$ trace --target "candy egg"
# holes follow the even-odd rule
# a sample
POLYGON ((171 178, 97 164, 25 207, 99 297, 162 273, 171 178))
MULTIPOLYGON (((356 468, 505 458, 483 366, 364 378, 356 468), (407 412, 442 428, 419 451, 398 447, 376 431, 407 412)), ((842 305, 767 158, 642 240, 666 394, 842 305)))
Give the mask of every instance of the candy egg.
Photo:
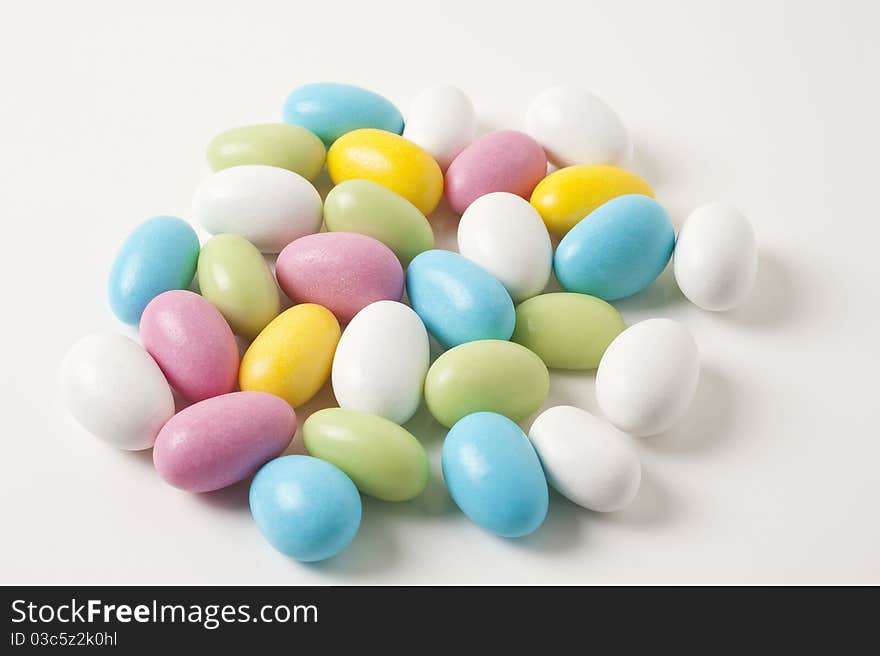
POLYGON ((514 329, 515 319, 514 307, 510 297, 503 285, 483 268, 458 254, 441 250, 431 250, 421 254, 412 261, 406 272, 406 290, 412 307, 424 323, 429 332, 447 348, 471 341, 485 339, 509 339, 514 329))
POLYGON ((285 450, 295 433, 297 421, 294 411, 285 401, 271 394, 244 391, 226 394, 205 400, 188 407, 171 418, 160 431, 154 446, 153 459, 158 473, 168 483, 181 489, 198 493, 216 490, 233 484, 253 474, 259 467, 285 450))
POLYGON ((324 144, 315 134, 299 126, 282 123, 253 125, 233 128, 218 134, 210 143, 207 149, 207 160, 212 170, 216 171, 240 165, 266 165, 290 170, 309 180, 314 180, 320 173, 324 166, 326 151, 324 144))
POLYGON ((337 408, 326 408, 311 415, 303 425, 303 440, 309 454, 336 465, 349 476, 362 493, 387 501, 405 501, 413 498, 423 491, 427 483, 429 470, 427 456, 420 442, 404 428, 384 418, 360 411, 337 408))
POLYGON ((282 313, 270 322, 254 340, 242 358, 239 375, 240 389, 247 391, 265 391, 280 397, 295 407, 307 402, 317 393, 329 377, 334 352, 340 336, 340 328, 337 320, 330 311, 319 305, 308 303, 294 306, 282 313))
POLYGON ((443 191, 443 175, 437 162, 416 144, 393 133, 375 129, 363 129, 350 132, 339 138, 328 151, 327 160, 328 173, 335 184, 354 179, 370 180, 381 185, 402 196, 413 204, 422 214, 427 215, 437 206, 443 191))
POLYGON ((239 351, 232 331, 220 312, 209 302, 197 294, 183 290, 174 290, 158 295, 145 309, 140 325, 140 336, 144 347, 157 362, 169 383, 190 401, 199 401, 232 391, 237 380, 239 361, 239 351))
POLYGON ((657 318, 640 322, 624 330, 607 348, 599 365, 596 376, 596 398, 601 409, 607 419, 623 431, 640 436, 657 434, 669 428, 685 414, 694 396, 698 384, 700 364, 697 347, 689 331, 680 323, 664 318, 657 318))
POLYGON ((241 235, 265 253, 277 253, 289 243, 302 236, 318 232, 322 222, 322 201, 317 191, 307 179, 287 169, 262 165, 243 165, 224 169, 215 173, 200 185, 193 198, 193 211, 196 218, 209 233, 229 233, 241 235))
POLYGON ((362 508, 360 496, 353 482, 336 466, 313 457, 301 455, 290 455, 272 460, 261 468, 251 484, 249 496, 250 509, 260 531, 273 547, 285 555, 301 561, 317 561, 332 557, 347 547, 355 537, 360 524, 362 508))
POLYGON ((429 364, 429 341, 424 325, 415 312, 403 304, 390 301, 379 301, 364 308, 350 322, 340 338, 333 361, 331 374, 334 394, 341 407, 373 413, 399 424, 406 422, 415 414, 422 397, 422 391, 429 364))
POLYGON ((482 196, 469 205, 460 219, 457 236, 460 254, 481 266, 498 279, 505 287, 515 303, 540 293, 547 286, 552 266, 552 247, 550 238, 539 214, 529 203, 520 197, 507 192, 495 192, 482 196))
POLYGON ((144 309, 151 300, 165 291, 188 288, 193 278, 199 253, 199 240, 191 226, 181 219, 170 216, 158 216, 143 222, 128 237, 119 250, 113 263, 108 282, 108 292, 111 309, 122 322, 135 325, 139 322, 144 309))
POLYGON ((472 202, 481 196, 493 192, 509 192, 528 199, 538 182, 546 175, 547 159, 541 146, 527 134, 511 130, 503 130, 490 133, 478 139, 461 151, 449 166, 445 180, 447 197, 453 210, 461 215, 472 202))
POLYGON ((546 399, 549 389, 549 374, 547 368, 538 356, 519 344, 497 340, 487 340, 467 343, 445 352, 430 367, 425 382, 425 401, 430 412, 443 426, 450 427, 461 418, 474 412, 489 411, 503 415, 515 421, 522 420, 537 410, 546 399))
POLYGON ((466 94, 458 88, 447 85, 438 85, 424 90, 412 102, 403 133, 403 136, 420 146, 437 161, 444 172, 458 153, 473 141, 476 133, 476 118, 473 104, 466 94))
POLYGON ((544 411, 537 417, 529 431, 529 437, 541 461, 548 483, 569 500, 585 508, 600 512, 609 512, 621 509, 630 503, 637 494, 641 479, 641 464, 635 451, 627 442, 626 437, 610 425, 582 409, 570 406, 556 406, 544 411))
POLYGON ((699 207, 690 214, 682 226, 676 243, 673 264, 676 281, 683 294, 693 303, 706 310, 717 311, 729 310, 741 304, 749 295, 754 285, 758 263, 757 249, 754 232, 748 220, 736 209, 721 203, 712 203, 699 207))
POLYGON ((516 307, 516 327, 511 340, 524 346, 538 355, 548 367, 575 370, 596 368, 606 348, 625 327, 622 317, 614 307, 598 298, 582 294, 568 293, 552 293, 532 297, 516 307))
POLYGON ((62 366, 61 382, 67 408, 77 421, 94 436, 120 449, 137 450, 151 448, 161 428, 174 414, 174 402, 171 390, 159 367, 149 354, 132 340, 122 335, 109 333, 96 333, 80 339, 68 352, 62 366))
POLYGON ((213 237, 205 244, 198 258, 198 271, 199 285, 202 296, 216 307, 228 322, 233 332, 251 340, 280 312, 280 299, 275 279, 260 251, 244 238, 234 234, 225 234, 213 237))
POLYGON ((658 203, 649 197, 640 195, 624 195, 605 203, 577 224, 561 241, 554 256, 554 271, 561 286, 568 291, 596 296, 605 300, 621 299, 642 290, 662 272, 671 256, 675 240, 674 230, 668 215, 658 203))
POLYGON ((413 257, 434 247, 434 236, 429 222, 416 206, 398 194, 383 186, 369 180, 349 180, 334 186, 327 195, 324 206, 324 219, 327 229, 334 232, 351 232, 367 235, 382 242, 394 252, 405 267, 413 257))
POLYGON ((625 165, 631 158, 632 146, 627 130, 615 112, 599 98, 585 89, 574 86, 557 86, 543 91, 531 102, 526 115, 527 131, 544 147, 551 162, 559 168, 579 164, 598 164, 625 165))
POLYGON ((277 258, 275 272, 281 288, 296 303, 310 302, 321 305, 333 312, 341 323, 348 323, 356 313, 371 303, 382 300, 399 301, 403 293, 404 275, 400 262, 392 251, 381 242, 362 234, 339 232, 328 232, 305 236, 287 245, 277 258))
POLYGON ((327 147, 345 133, 362 128, 374 128, 399 135, 404 129, 403 117, 395 105, 379 94, 353 85, 334 83, 311 83, 298 88, 287 97, 283 110, 284 122, 304 127, 318 136, 327 147))
POLYGON ((445 438, 442 449, 442 469, 445 482, 456 505, 473 521, 485 529, 504 537, 520 537, 533 532, 544 522, 548 508, 548 487, 540 462, 533 447, 520 428, 508 418, 491 412, 480 412, 464 417, 454 425, 445 438))
POLYGON ((618 167, 602 165, 583 165, 568 167, 555 171, 539 182, 532 193, 530 202, 540 214, 550 232, 557 236, 562 237, 586 216, 605 203, 617 197, 628 194, 638 194, 653 197, 653 190, 644 180, 634 173, 618 167))

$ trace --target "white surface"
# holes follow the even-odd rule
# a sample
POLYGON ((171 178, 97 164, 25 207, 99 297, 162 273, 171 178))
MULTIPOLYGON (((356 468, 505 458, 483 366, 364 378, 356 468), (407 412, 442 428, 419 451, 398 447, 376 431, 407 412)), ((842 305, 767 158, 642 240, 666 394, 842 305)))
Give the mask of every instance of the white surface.
MULTIPOLYGON (((5 3, 0 11, 0 65, 3 82, 0 129, 0 210, 3 216, 3 455, 0 466, 3 529, 0 582, 272 583, 647 582, 880 582, 878 322, 878 86, 880 5, 874 2, 539 2, 539 4, 451 2, 414 11, 411 3, 212 2, 201 5, 156 1, 124 14, 131 2, 5 3), (731 314, 705 313, 684 300, 667 275, 640 296, 617 304, 629 323, 656 315, 679 319, 693 331, 703 356, 702 378, 692 410, 678 427, 661 436, 636 441, 644 466, 644 482, 631 508, 608 516, 588 513, 554 495, 546 525, 529 539, 497 539, 470 523, 452 506, 438 478, 440 435, 421 411, 410 425, 430 445, 435 477, 423 498, 403 505, 366 501, 360 534, 344 555, 319 565, 288 562, 262 539, 246 508, 246 485, 199 497, 166 486, 153 471, 150 455, 115 451, 84 433, 61 408, 57 381, 62 354, 78 337, 101 328, 121 329, 106 306, 106 277, 116 248, 135 224, 157 213, 189 215, 191 194, 208 172, 203 149, 216 133, 233 125, 279 120, 284 97, 297 85, 316 80, 343 80, 377 89, 404 107, 425 85, 443 82, 459 85, 473 98, 482 128, 521 127, 527 102, 542 88, 573 79, 586 84, 618 111, 634 135, 636 171, 645 176, 678 223, 697 205, 717 198, 738 205, 756 226, 761 266, 753 298, 731 314)), ((550 403, 570 403, 596 412, 592 376, 553 374, 550 403)), ((443 210, 432 220, 445 245, 454 233, 455 221, 443 210)))

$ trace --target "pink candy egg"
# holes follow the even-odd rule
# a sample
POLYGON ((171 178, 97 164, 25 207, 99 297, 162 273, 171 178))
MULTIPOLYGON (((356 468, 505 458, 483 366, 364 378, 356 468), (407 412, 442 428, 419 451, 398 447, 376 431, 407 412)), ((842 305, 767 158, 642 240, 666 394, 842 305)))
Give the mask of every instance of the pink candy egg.
POLYGON ((404 275, 399 260, 390 249, 381 242, 366 235, 342 232, 327 232, 304 236, 287 245, 279 255, 276 264, 276 276, 283 291, 296 303, 314 303, 328 308, 341 323, 347 323, 365 306, 380 300, 400 301, 403 293, 404 275))
POLYGON ((192 492, 207 492, 231 485, 248 477, 266 462, 282 453, 287 447, 296 431, 297 421, 294 410, 282 399, 269 393, 248 391, 231 393, 204 400, 185 409, 174 416, 166 423, 157 436, 153 452, 154 464, 161 477, 175 487, 192 492))
POLYGON ((487 134, 471 144, 458 154, 448 168, 445 179, 446 196, 455 212, 462 214, 469 205, 479 197, 492 192, 509 192, 528 199, 535 186, 546 176, 547 158, 541 145, 525 133, 511 130, 503 130, 487 134))
POLYGON ((199 401, 232 391, 236 383, 239 365, 239 351, 231 329, 222 315, 212 304, 197 294, 182 289, 161 293, 147 305, 140 322, 140 336, 144 347, 156 361, 170 384, 188 400, 199 401))

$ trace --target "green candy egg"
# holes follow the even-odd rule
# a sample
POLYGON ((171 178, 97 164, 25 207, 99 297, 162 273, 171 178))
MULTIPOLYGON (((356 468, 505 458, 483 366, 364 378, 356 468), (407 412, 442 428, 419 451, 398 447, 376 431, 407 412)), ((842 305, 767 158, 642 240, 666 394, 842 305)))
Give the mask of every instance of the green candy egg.
POLYGON ((382 417, 359 411, 339 408, 329 408, 313 413, 304 423, 302 429, 304 444, 310 455, 334 464, 349 476, 362 493, 386 501, 405 501, 413 498, 422 492, 427 484, 429 472, 427 455, 421 443, 404 428, 382 417))
POLYGON ((201 294, 220 311, 235 333, 252 340, 280 311, 280 299, 275 279, 260 251, 252 244, 241 236, 230 234, 221 234, 213 237, 202 247, 198 260, 197 272, 201 294))
POLYGON ((287 124, 260 124, 229 129, 217 135, 209 144, 207 150, 207 160, 212 170, 217 171, 239 165, 267 165, 290 170, 310 180, 314 180, 322 171, 326 157, 326 149, 323 143, 315 134, 300 126, 287 124))
POLYGON ((516 309, 516 324, 511 340, 524 346, 538 355, 548 367, 573 370, 595 369, 609 344, 626 327, 620 313, 608 303, 598 298, 583 294, 562 292, 539 295, 520 303, 516 309))
POLYGON ((444 426, 451 427, 460 419, 472 413, 486 411, 501 414, 515 421, 520 421, 539 409, 549 392, 549 372, 540 358, 534 353, 521 345, 501 340, 483 340, 465 343, 450 350, 439 357, 429 369, 425 384, 425 400, 430 413, 444 426))
POLYGON ((360 233, 374 238, 382 242, 396 254, 404 266, 419 253, 433 248, 434 236, 428 220, 415 205, 396 193, 372 181, 356 179, 339 183, 328 193, 324 205, 324 220, 328 230, 360 233))

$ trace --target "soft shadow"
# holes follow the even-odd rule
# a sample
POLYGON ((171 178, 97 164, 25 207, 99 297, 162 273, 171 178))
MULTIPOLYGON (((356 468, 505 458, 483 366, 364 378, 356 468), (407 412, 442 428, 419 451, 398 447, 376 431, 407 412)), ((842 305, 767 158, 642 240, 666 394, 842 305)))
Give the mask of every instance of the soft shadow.
POLYGON ((457 238, 457 234, 460 217, 450 206, 444 193, 437 207, 432 211, 428 217, 430 223, 433 229, 435 240, 435 248, 454 251, 458 252, 457 238))
POLYGON ((321 197, 322 201, 326 200, 326 197, 329 192, 334 186, 334 185, 325 166, 319 175, 312 183, 321 197))
POLYGON ((297 430, 290 444, 282 455, 308 455, 304 446, 302 436, 302 427, 308 418, 314 413, 324 409, 338 407, 338 403, 333 393, 331 380, 328 378, 324 385, 319 391, 311 400, 295 409, 297 420, 297 430))
POLYGON ((730 382, 714 366, 703 363, 700 374, 700 378, 695 396, 688 411, 682 420, 666 431, 658 435, 642 438, 639 443, 647 448, 657 452, 672 453, 680 453, 719 447, 734 434, 735 399, 730 382))
POLYGON ((759 254, 759 261, 755 284, 752 294, 743 305, 727 312, 712 313, 720 320, 745 326, 763 329, 781 327, 796 322, 805 314, 804 299, 798 288, 791 267, 775 253, 763 253, 759 254))
POLYGON ((622 313, 655 313, 659 311, 665 311, 674 306, 685 304, 687 300, 680 290, 675 280, 671 261, 654 281, 643 290, 629 297, 611 302, 622 313))
POLYGON ((224 510, 238 512, 250 512, 249 507, 249 493, 252 476, 248 476, 247 478, 232 485, 215 491, 197 494, 193 495, 199 502, 212 507, 224 510))
POLYGON ((415 436, 425 445, 442 442, 448 430, 433 417, 425 404, 423 399, 416 412, 411 419, 406 422, 403 427, 415 436))
POLYGON ((641 482, 638 493, 629 506, 618 511, 607 513, 590 513, 594 519, 601 522, 627 525, 650 526, 669 524, 675 518, 677 511, 675 500, 666 485, 658 481, 657 477, 643 468, 641 482))
POLYGON ((509 540, 517 547, 532 551, 549 552, 560 552, 582 547, 583 543, 582 535, 584 522, 589 521, 589 512, 570 502, 551 488, 548 513, 543 525, 531 534, 520 538, 509 540))
POLYGON ((348 576, 390 569, 396 565, 398 551, 391 532, 387 528, 383 514, 389 512, 379 504, 387 503, 364 498, 362 521, 356 537, 349 546, 339 554, 329 559, 313 563, 304 563, 308 567, 327 574, 348 576))
POLYGON ((154 468, 153 455, 153 448, 134 451, 118 451, 120 455, 130 461, 137 463, 142 466, 148 467, 152 469, 154 468))

